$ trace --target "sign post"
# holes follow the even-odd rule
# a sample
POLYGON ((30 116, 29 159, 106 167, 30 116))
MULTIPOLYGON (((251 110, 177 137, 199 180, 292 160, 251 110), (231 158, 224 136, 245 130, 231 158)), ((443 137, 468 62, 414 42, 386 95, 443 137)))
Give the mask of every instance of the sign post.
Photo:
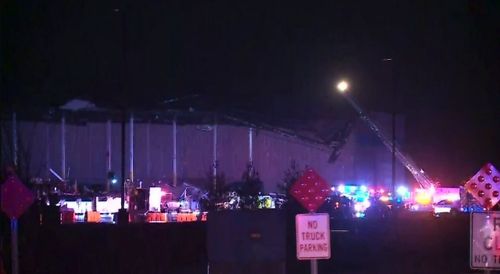
POLYGON ((318 259, 331 259, 330 236, 330 221, 328 213, 315 213, 318 208, 322 205, 329 195, 331 190, 328 184, 312 169, 308 169, 304 173, 292 186, 289 193, 305 208, 309 211, 309 214, 296 214, 296 248, 298 260, 310 260, 311 266, 311 274, 318 274, 318 259))
POLYGON ((492 270, 500 270, 500 212, 496 211, 490 211, 492 207, 496 205, 500 200, 500 173, 492 164, 488 163, 466 182, 465 187, 470 194, 480 203, 485 207, 487 211, 483 213, 472 213, 470 224, 470 267, 473 269, 483 269, 487 274, 492 270))
POLYGON ((17 274, 19 273, 18 248, 18 221, 15 217, 10 219, 11 223, 11 252, 12 268, 12 272, 13 274, 17 274))
POLYGON ((11 246, 12 274, 19 274, 18 247, 18 218, 30 207, 34 200, 34 197, 31 191, 15 176, 11 175, 2 186, 1 191, 1 208, 7 215, 10 219, 11 223, 11 246))

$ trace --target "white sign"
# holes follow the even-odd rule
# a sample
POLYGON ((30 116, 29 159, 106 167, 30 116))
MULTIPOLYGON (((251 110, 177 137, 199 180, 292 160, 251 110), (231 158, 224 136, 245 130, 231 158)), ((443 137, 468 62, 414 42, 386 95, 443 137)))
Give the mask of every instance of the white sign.
POLYGON ((485 212, 483 213, 472 213, 471 218, 471 227, 470 248, 471 252, 470 257, 470 265, 472 269, 500 269, 500 212, 485 212))
POLYGON ((296 244, 297 258, 300 260, 325 259, 330 259, 331 255, 330 244, 330 222, 329 215, 325 213, 315 213, 311 214, 296 214, 296 244))

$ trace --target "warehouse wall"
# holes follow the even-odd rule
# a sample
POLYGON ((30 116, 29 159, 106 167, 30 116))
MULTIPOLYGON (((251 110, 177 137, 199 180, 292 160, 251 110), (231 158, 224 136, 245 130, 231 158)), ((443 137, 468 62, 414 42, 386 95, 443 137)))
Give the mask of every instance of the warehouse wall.
MULTIPOLYGON (((340 156, 334 163, 327 163, 331 153, 330 149, 311 144, 293 137, 283 136, 277 133, 265 130, 253 130, 253 153, 254 165, 265 185, 265 191, 276 191, 276 185, 284 178, 284 173, 294 160, 301 169, 308 166, 313 168, 331 184, 346 183, 374 184, 389 186, 391 182, 391 154, 378 139, 362 122, 358 120, 340 156)), ((66 126, 66 167, 70 179, 77 179, 79 183, 105 183, 107 170, 107 156, 106 123, 68 124, 66 126)), ((142 181, 146 184, 160 180, 171 182, 172 178, 173 129, 171 124, 135 123, 134 128, 134 178, 142 181)), ((51 176, 48 171, 50 167, 60 174, 62 169, 61 128, 60 122, 28 122, 22 121, 18 123, 19 150, 29 162, 29 169, 32 176, 47 178, 51 176)), ((200 185, 207 181, 211 172, 213 153, 213 127, 204 125, 178 125, 177 130, 177 172, 180 182, 186 182, 200 185)), ((217 148, 218 172, 224 174, 227 184, 241 179, 249 158, 249 128, 219 124, 217 131, 217 148)), ((120 148, 121 124, 112 123, 112 147, 111 152, 112 170, 120 174, 121 153, 120 148)), ((390 115, 379 115, 374 118, 382 122, 384 130, 390 124, 390 115)), ((406 182, 406 173, 398 162, 397 182, 406 182)), ((129 171, 129 129, 127 124, 126 165, 127 176, 129 171)), ((398 119, 398 137, 404 137, 403 121, 398 119)))

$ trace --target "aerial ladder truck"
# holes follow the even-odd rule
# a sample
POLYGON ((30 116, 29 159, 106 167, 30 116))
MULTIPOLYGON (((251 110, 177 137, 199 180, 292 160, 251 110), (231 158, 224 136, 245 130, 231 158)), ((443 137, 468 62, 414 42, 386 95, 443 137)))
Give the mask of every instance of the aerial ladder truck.
POLYGON ((396 144, 388 138, 385 135, 380 128, 366 113, 355 100, 347 91, 346 93, 348 87, 346 82, 341 82, 337 87, 340 92, 355 110, 359 116, 367 125, 370 129, 382 142, 388 150, 392 152, 402 165, 408 170, 423 189, 431 191, 435 188, 435 184, 427 175, 424 170, 418 167, 408 156, 404 154, 396 144))

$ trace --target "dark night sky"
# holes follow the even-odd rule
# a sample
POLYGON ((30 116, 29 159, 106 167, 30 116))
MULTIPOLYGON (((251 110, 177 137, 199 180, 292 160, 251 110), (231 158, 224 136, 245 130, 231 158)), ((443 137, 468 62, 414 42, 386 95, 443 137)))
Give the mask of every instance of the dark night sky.
POLYGON ((499 154, 500 50, 500 1, 329 1, 310 3, 258 1, 112 1, 2 1, 1 83, 3 108, 13 104, 17 107, 58 105, 73 97, 85 98, 104 106, 122 103, 138 106, 158 106, 163 99, 199 94, 190 104, 216 110, 242 109, 275 117, 312 119, 345 117, 354 113, 345 100, 332 92, 332 81, 346 76, 351 82, 353 94, 368 111, 393 111, 407 115, 406 151, 430 174, 448 184, 457 183, 472 175, 484 162, 491 161, 500 168, 499 154), (384 57, 392 57, 393 63, 381 62, 384 57))

